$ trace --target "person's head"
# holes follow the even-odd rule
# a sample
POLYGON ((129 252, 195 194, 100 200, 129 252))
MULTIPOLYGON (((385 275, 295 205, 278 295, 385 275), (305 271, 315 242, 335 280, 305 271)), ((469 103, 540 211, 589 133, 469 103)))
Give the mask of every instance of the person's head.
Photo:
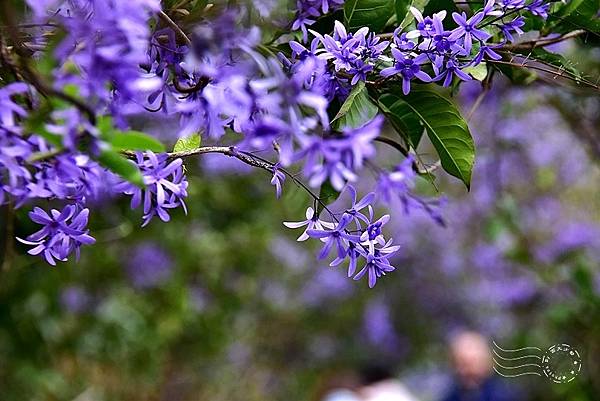
POLYGON ((450 343, 450 352, 453 365, 461 385, 466 388, 476 388, 491 375, 492 366, 492 358, 487 339, 477 332, 465 331, 453 337, 450 343))

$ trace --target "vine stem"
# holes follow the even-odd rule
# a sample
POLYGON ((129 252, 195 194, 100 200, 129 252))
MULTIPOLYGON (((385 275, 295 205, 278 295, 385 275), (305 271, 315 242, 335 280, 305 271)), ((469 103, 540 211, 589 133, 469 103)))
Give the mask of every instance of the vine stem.
POLYGON ((176 33, 188 46, 191 45, 191 41, 187 35, 185 33, 165 12, 161 10, 157 14, 160 19, 167 25, 176 32, 176 33))
MULTIPOLYGON (((238 159, 244 163, 261 169, 273 174, 276 169, 280 170, 296 184, 303 189, 325 210, 337 221, 337 219, 332 211, 324 203, 320 197, 316 194, 304 183, 297 178, 289 171, 281 167, 276 167, 275 163, 269 161, 261 157, 245 151, 242 151, 233 146, 205 146, 190 150, 167 153, 169 159, 186 158, 204 154, 215 153, 221 154, 238 159)), ((130 158, 135 158, 136 152, 131 151, 124 151, 121 153, 130 158)))
POLYGON ((582 29, 578 29, 555 38, 539 38, 535 40, 527 41, 510 45, 505 45, 499 48, 499 50, 527 50, 550 45, 562 42, 582 35, 586 33, 586 31, 582 29))
MULTIPOLYGON (((243 162, 254 167, 260 168, 273 173, 274 164, 263 160, 261 160, 254 156, 240 151, 235 146, 205 146, 190 150, 167 153, 169 159, 185 158, 210 153, 219 153, 230 157, 234 157, 243 162)), ((136 152, 132 151, 124 151, 121 153, 130 158, 135 158, 136 152)))

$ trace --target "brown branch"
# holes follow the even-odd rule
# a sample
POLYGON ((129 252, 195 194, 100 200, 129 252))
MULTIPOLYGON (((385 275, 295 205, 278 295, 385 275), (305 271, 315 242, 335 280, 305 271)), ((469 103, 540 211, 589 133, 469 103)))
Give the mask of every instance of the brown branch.
POLYGON ((191 45, 191 41, 187 35, 183 31, 165 12, 161 10, 157 14, 160 19, 167 25, 172 29, 174 30, 181 40, 185 42, 188 46, 191 45))
POLYGON ((196 84, 191 87, 185 87, 181 86, 176 76, 173 78, 172 82, 175 88, 178 92, 187 94, 194 93, 200 91, 206 87, 211 81, 210 77, 202 76, 196 84))
MULTIPOLYGON (((219 153, 230 157, 234 157, 243 162, 254 167, 260 168, 273 173, 273 163, 257 159, 257 158, 240 151, 233 146, 204 146, 196 149, 176 152, 167 153, 169 159, 186 158, 209 153, 219 153)), ((132 151, 123 151, 122 153, 129 158, 133 159, 136 155, 136 152, 132 151)))
POLYGON ((527 41, 510 45, 505 45, 497 49, 501 50, 506 50, 510 51, 519 50, 531 50, 535 48, 543 47, 565 41, 582 35, 586 33, 586 31, 581 29, 580 30, 576 30, 555 38, 545 38, 547 39, 540 38, 535 40, 527 41))
POLYGON ((25 45, 18 35, 19 31, 18 26, 13 24, 16 19, 12 8, 6 2, 0 10, 4 13, 4 17, 6 24, 6 28, 10 37, 14 43, 16 52, 19 56, 19 63, 17 65, 7 58, 2 61, 11 64, 12 68, 17 69, 26 81, 33 85, 38 92, 44 96, 53 96, 72 104, 88 117, 88 118, 94 126, 96 121, 95 111, 85 103, 76 98, 45 83, 37 73, 29 64, 30 57, 27 53, 25 45))
POLYGON ((375 141, 383 143, 388 145, 393 148, 397 150, 403 155, 406 157, 410 156, 409 155, 409 151, 403 146, 398 142, 386 137, 379 136, 374 139, 374 141, 375 141))
MULTIPOLYGON (((592 89, 600 90, 600 86, 597 85, 583 78, 575 76, 564 69, 560 69, 554 70, 526 63, 527 60, 523 60, 521 63, 508 61, 498 60, 487 60, 485 61, 491 64, 500 64, 523 68, 527 68, 544 72, 552 75, 555 77, 560 77, 565 78, 574 82, 578 84, 583 83, 589 87, 594 88, 592 89)), ((547 65, 540 60, 532 59, 532 61, 547 65)))

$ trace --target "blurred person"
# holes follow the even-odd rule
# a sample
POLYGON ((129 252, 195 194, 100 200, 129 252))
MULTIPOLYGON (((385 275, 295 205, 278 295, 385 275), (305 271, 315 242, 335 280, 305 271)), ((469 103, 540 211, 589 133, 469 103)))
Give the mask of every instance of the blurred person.
POLYGON ((360 387, 361 383, 359 378, 355 372, 351 371, 339 371, 332 374, 324 374, 322 381, 316 386, 316 390, 314 400, 323 401, 362 401, 357 391, 360 387))
POLYGON ((523 399, 519 392, 512 388, 497 376, 493 375, 493 361, 490 347, 486 338, 477 332, 465 331, 455 336, 450 343, 450 354, 455 374, 454 382, 448 394, 444 397, 442 401, 522 401, 523 399))
POLYGON ((394 377, 390 368, 383 365, 371 365, 362 370, 362 375, 364 386, 358 390, 361 401, 418 401, 400 381, 394 377))

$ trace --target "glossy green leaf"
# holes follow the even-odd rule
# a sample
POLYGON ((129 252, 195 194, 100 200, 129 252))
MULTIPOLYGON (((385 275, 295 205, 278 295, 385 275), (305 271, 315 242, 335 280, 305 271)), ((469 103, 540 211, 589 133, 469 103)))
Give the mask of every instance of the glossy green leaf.
POLYGON ((531 59, 537 60, 556 67, 558 72, 565 71, 571 76, 575 79, 579 79, 584 78, 582 74, 578 69, 574 67, 574 63, 561 55, 557 53, 550 52, 542 48, 537 48, 527 54, 531 59))
POLYGON ((128 131, 126 132, 118 133, 113 136, 110 142, 115 150, 138 150, 143 151, 164 152, 165 148, 163 144, 155 138, 141 132, 135 131, 128 131))
POLYGON ((438 12, 443 10, 447 12, 447 16, 444 20, 444 27, 447 29, 451 29, 457 26, 454 20, 451 18, 452 12, 457 12, 459 11, 456 4, 453 0, 430 0, 427 4, 422 12, 424 16, 430 16, 438 12))
POLYGON ((576 29, 583 29, 596 34, 600 34, 600 18, 598 18, 598 13, 600 9, 600 0, 572 0, 558 9, 557 11, 549 15, 544 32, 567 32, 576 29))
POLYGON ((440 94, 428 88, 414 88, 409 95, 400 97, 392 106, 402 111, 404 121, 410 118, 408 111, 421 121, 430 140, 438 153, 443 168, 450 174, 458 178, 469 188, 475 155, 474 143, 466 122, 456 107, 451 101, 440 94))
POLYGON ((371 102, 367 89, 364 82, 360 81, 352 90, 349 95, 332 121, 337 128, 350 127, 355 128, 363 125, 374 117, 377 113, 378 109, 376 105, 371 102))
POLYGON ((201 143, 201 136, 197 133, 190 136, 178 139, 175 145, 173 150, 174 152, 191 151, 200 147, 201 143))
POLYGON ((114 173, 120 176, 124 179, 138 186, 143 186, 143 178, 137 166, 118 152, 112 149, 108 149, 101 152, 97 159, 98 162, 103 166, 107 168, 114 173))
POLYGON ((344 18, 346 27, 351 30, 355 30, 364 27, 369 27, 370 31, 380 32, 385 26, 388 21, 395 13, 395 5, 393 0, 347 0, 344 4, 344 18))
POLYGON ((338 197, 340 193, 339 191, 335 190, 329 181, 327 181, 322 184, 320 189, 319 196, 320 201, 317 205, 317 212, 319 215, 324 208, 323 205, 327 205, 335 201, 338 197))
POLYGON ((538 77, 538 75, 535 71, 523 67, 503 64, 493 64, 493 67, 499 71, 509 79, 513 83, 519 85, 528 85, 535 81, 538 77))
POLYGON ((395 0, 395 7, 396 19, 399 25, 403 25, 404 20, 405 20, 410 13, 409 14, 409 9, 413 2, 412 0, 395 0))
POLYGON ((485 62, 483 62, 475 66, 468 67, 463 69, 463 71, 470 75, 475 79, 479 81, 484 81, 487 76, 488 71, 487 70, 487 66, 485 62))
POLYGON ((421 139, 424 128, 420 120, 405 101, 404 96, 400 96, 394 93, 386 93, 379 98, 379 106, 393 127, 412 148, 416 149, 421 139))

